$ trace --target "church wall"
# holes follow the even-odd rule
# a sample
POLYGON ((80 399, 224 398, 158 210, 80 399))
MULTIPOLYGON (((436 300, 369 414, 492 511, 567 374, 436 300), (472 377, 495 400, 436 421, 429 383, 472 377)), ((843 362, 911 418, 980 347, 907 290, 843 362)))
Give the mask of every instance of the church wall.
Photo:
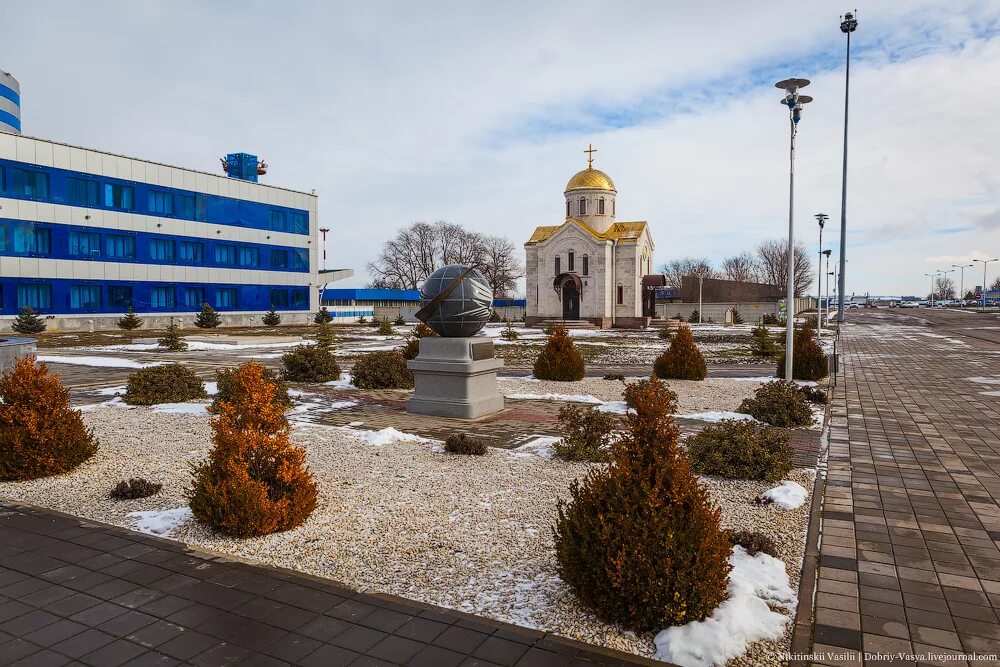
POLYGON ((526 280, 526 318, 537 317, 538 313, 538 298, 537 293, 539 289, 537 259, 538 254, 536 246, 526 246, 525 276, 526 280))
POLYGON ((600 189, 587 189, 585 190, 576 190, 565 193, 565 197, 569 203, 569 213, 567 217, 573 217, 583 222, 599 233, 605 233, 615 221, 615 195, 612 191, 600 189), (599 200, 602 196, 605 200, 605 211, 604 215, 598 214, 599 200), (581 213, 580 208, 580 198, 587 199, 586 214, 581 213))

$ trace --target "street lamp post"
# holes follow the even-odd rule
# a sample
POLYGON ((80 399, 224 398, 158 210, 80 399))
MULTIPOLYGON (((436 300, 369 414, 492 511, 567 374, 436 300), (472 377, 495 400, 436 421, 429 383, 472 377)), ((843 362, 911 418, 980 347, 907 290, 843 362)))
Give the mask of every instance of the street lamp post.
POLYGON ((934 285, 934 278, 937 276, 934 274, 926 273, 923 275, 930 277, 931 281, 930 297, 930 302, 929 307, 933 308, 934 304, 934 296, 935 292, 934 285))
POLYGON ((819 264, 817 274, 817 339, 821 337, 822 323, 822 262, 824 253, 822 243, 822 235, 825 224, 829 217, 827 214, 819 213, 814 216, 817 220, 819 227, 819 264))
POLYGON ((829 277, 831 274, 829 269, 830 257, 832 253, 832 249, 827 249, 822 253, 826 258, 826 291, 825 300, 827 316, 829 320, 829 301, 830 279, 829 277))
POLYGON ((845 99, 843 153, 840 246, 840 268, 838 301, 839 307, 838 322, 844 322, 844 307, 846 256, 846 221, 847 187, 848 141, 849 82, 850 58, 850 42, 851 34, 856 30, 858 23, 855 17, 855 13, 847 12, 842 18, 840 29, 847 37, 845 81, 845 99))
POLYGON ((698 274, 699 286, 699 295, 698 318, 698 325, 702 324, 703 313, 702 296, 702 287, 704 275, 701 273, 698 274))
POLYGON ((319 231, 321 232, 322 236, 323 251, 322 254, 322 267, 325 271, 326 268, 327 252, 326 238, 327 240, 327 233, 331 230, 328 228, 320 228, 319 231))
POLYGON ((974 259, 973 262, 979 262, 983 263, 984 267, 984 278, 982 288, 982 311, 985 311, 986 307, 987 278, 987 265, 991 262, 1000 261, 1000 258, 995 258, 987 260, 974 259))
POLYGON ((968 268, 974 266, 974 264, 970 264, 968 265, 951 265, 955 268, 960 269, 960 283, 959 298, 964 301, 964 268, 968 268))
POLYGON ((954 272, 954 269, 950 269, 948 270, 939 270, 938 272, 943 278, 940 285, 941 289, 941 295, 939 301, 947 300, 947 294, 946 290, 947 284, 947 274, 954 272))
POLYGON ((786 95, 780 102, 789 108, 790 137, 789 208, 788 250, 786 271, 787 277, 785 379, 792 380, 793 371, 794 300, 795 253, 794 236, 794 183, 795 141, 803 105, 812 101, 811 96, 801 95, 797 91, 810 84, 809 80, 803 79, 792 78, 777 82, 775 86, 786 91, 786 95))

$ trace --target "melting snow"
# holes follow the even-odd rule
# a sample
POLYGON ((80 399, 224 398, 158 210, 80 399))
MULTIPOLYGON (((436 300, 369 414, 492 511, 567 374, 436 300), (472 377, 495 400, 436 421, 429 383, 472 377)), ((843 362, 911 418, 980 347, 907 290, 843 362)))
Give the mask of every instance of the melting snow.
POLYGON ((634 414, 634 410, 628 407, 624 401, 607 401, 598 406, 597 411, 615 414, 634 414))
POLYGON ((342 401, 338 401, 332 402, 329 406, 329 410, 336 410, 343 409, 357 405, 359 401, 347 400, 342 401))
POLYGON ((577 402, 596 404, 603 404, 604 402, 591 395, 575 394, 543 393, 545 394, 523 393, 506 394, 506 398, 520 400, 536 400, 577 402))
POLYGON ((754 421, 753 417, 747 414, 734 412, 718 411, 710 411, 705 412, 686 414, 679 414, 678 417, 715 423, 724 420, 750 421, 754 421))
POLYGON ((389 444, 396 442, 410 442, 424 440, 419 436, 412 434, 401 432, 392 427, 387 427, 380 430, 363 430, 347 429, 353 434, 359 437, 367 444, 378 446, 389 444))
POLYGON ((209 404, 203 403, 182 402, 180 403, 163 403, 152 406, 154 412, 203 416, 207 416, 209 404))
POLYGON ((112 357, 80 356, 72 356, 68 357, 47 355, 41 355, 35 358, 37 362, 46 363, 54 363, 89 366, 94 367, 126 368, 139 369, 159 365, 161 363, 142 363, 128 359, 112 357))
POLYGON ((793 510, 799 508, 805 503, 807 495, 807 490, 801 485, 793 481, 784 480, 780 486, 768 490, 762 493, 762 497, 771 499, 776 505, 788 510, 793 510))
POLYGON ((524 444, 510 451, 518 458, 530 458, 536 456, 546 459, 552 459, 555 455, 554 445, 562 439, 559 437, 547 436, 539 436, 530 440, 524 444))
POLYGON ((126 517, 136 519, 136 529, 144 533, 164 536, 168 536, 177 528, 194 518, 191 509, 185 506, 161 511, 141 511, 128 513, 126 517))

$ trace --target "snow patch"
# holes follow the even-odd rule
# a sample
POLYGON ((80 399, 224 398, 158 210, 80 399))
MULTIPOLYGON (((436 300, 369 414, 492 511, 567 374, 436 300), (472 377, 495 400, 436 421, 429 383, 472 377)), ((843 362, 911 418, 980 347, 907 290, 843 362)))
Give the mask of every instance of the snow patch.
POLYGON ((627 407, 626 403, 623 401, 607 401, 598 406, 597 409, 600 412, 625 415, 626 414, 635 414, 635 410, 627 407))
POLYGON ((765 639, 777 639, 782 635, 790 617, 771 609, 769 604, 794 612, 797 597, 790 585, 785 565, 782 561, 761 552, 752 557, 740 546, 735 546, 729 559, 732 569, 728 588, 729 598, 717 607, 709 617, 703 620, 665 629, 656 635, 654 640, 656 647, 655 658, 686 667, 708 667, 725 664, 729 660, 743 654, 750 643, 765 639))
POLYGON ((969 381, 978 384, 986 384, 990 385, 995 384, 1000 384, 1000 376, 995 376, 991 377, 970 377, 965 379, 969 381))
POLYGON ((186 506, 160 511, 146 511, 130 512, 125 516, 136 520, 136 528, 139 532, 162 536, 168 536, 179 527, 193 519, 193 514, 190 508, 186 506))
POLYGON ((515 393, 511 394, 506 394, 506 398, 517 400, 536 400, 577 402, 595 404, 603 404, 604 402, 592 395, 574 394, 546 393, 542 394, 526 393, 515 393))
POLYGON ((387 427, 380 430, 365 430, 347 429, 353 434, 359 437, 367 444, 376 446, 380 446, 390 444, 397 442, 414 442, 424 440, 419 436, 399 431, 392 427, 387 427))
POLYGON ((536 456, 547 460, 552 459, 555 455, 554 445, 562 440, 560 437, 547 436, 537 436, 511 451, 515 457, 522 458, 532 458, 536 456))
POLYGON ((351 378, 348 376, 347 378, 343 378, 339 380, 335 380, 324 383, 323 382, 324 386, 328 386, 332 387, 336 389, 352 389, 356 388, 351 384, 351 378))
POLYGON ((209 395, 216 395, 218 392, 218 383, 213 381, 208 381, 203 383, 205 391, 209 395))
POLYGON ((80 356, 72 356, 68 357, 49 355, 41 355, 36 357, 36 361, 40 363, 49 363, 79 365, 94 367, 125 368, 138 369, 161 365, 161 362, 149 363, 142 363, 128 359, 112 357, 80 356))
POLYGON ((690 419, 715 423, 725 420, 750 421, 755 421, 751 415, 742 413, 721 411, 710 411, 706 412, 676 415, 681 418, 690 419))
POLYGON ((332 402, 329 406, 329 410, 338 410, 348 408, 353 406, 358 405, 358 401, 348 400, 338 401, 332 402))
POLYGON ((152 406, 154 412, 203 416, 207 416, 209 404, 203 403, 182 402, 180 403, 168 403, 156 404, 152 406))
POLYGON ((790 510, 798 509, 805 503, 807 495, 807 490, 801 485, 796 482, 788 480, 784 480, 780 486, 767 490, 760 495, 763 497, 772 500, 774 504, 785 509, 790 510))

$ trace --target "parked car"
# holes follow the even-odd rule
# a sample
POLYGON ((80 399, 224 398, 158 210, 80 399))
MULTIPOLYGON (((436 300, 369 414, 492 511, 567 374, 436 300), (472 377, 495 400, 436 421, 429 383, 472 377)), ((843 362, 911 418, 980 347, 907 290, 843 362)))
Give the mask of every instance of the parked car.
POLYGON ((903 301, 899 303, 899 308, 920 308, 920 302, 916 301, 903 301))

